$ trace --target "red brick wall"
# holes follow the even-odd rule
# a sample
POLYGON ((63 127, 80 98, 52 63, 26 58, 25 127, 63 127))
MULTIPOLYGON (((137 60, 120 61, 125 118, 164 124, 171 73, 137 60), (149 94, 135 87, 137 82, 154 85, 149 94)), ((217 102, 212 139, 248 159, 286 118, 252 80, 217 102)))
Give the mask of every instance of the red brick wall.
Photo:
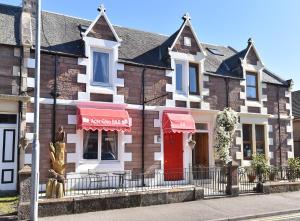
MULTIPOLYGON (((58 56, 57 59, 57 64, 56 68, 57 74, 57 88, 60 95, 58 98, 60 99, 77 100, 79 91, 86 91, 85 84, 77 83, 77 77, 79 73, 84 74, 86 73, 85 66, 81 66, 77 64, 78 62, 78 58, 58 56)), ((55 72, 55 55, 45 54, 41 54, 41 91, 40 96, 44 98, 52 98, 51 94, 50 94, 53 90, 54 86, 55 72)), ((34 69, 31 68, 29 76, 34 78, 34 69)), ((30 94, 32 97, 34 92, 33 91, 30 94)))
POLYGON ((185 26, 182 32, 174 46, 173 51, 175 51, 183 53, 191 54, 195 55, 198 53, 196 52, 201 52, 201 51, 193 34, 190 27, 189 26, 185 26), (184 43, 184 37, 188 37, 191 38, 191 46, 185 46, 184 43))
MULTIPOLYGON (((270 159, 272 164, 280 165, 280 157, 279 144, 280 146, 279 137, 279 131, 278 120, 274 118, 273 119, 269 119, 269 125, 272 125, 273 129, 273 131, 269 133, 269 137, 274 139, 273 140, 273 145, 269 145, 269 150, 274 152, 274 159, 270 159)), ((286 127, 288 125, 290 125, 290 121, 285 119, 281 119, 280 122, 280 136, 281 140, 282 156, 282 161, 283 165, 286 165, 287 161, 288 151, 292 151, 291 146, 287 145, 287 139, 291 139, 291 133, 288 133, 286 127)))
MULTIPOLYGON (((267 107, 268 111, 268 114, 277 114, 278 112, 278 107, 277 92, 278 88, 276 85, 268 84, 267 83, 267 88, 264 88, 263 90, 263 94, 266 94, 268 100, 263 102, 264 107, 267 107)), ((285 115, 289 115, 290 114, 290 110, 287 110, 286 107, 286 103, 290 103, 289 98, 285 97, 285 92, 289 89, 285 87, 279 87, 279 105, 280 113, 285 115)))
MULTIPOLYGON (((125 169, 130 170, 141 172, 141 166, 142 150, 141 152, 142 144, 142 110, 128 110, 129 115, 132 119, 132 125, 131 132, 126 134, 132 134, 132 144, 125 144, 125 152, 132 152, 132 162, 125 162, 125 169)), ((145 172, 149 172, 160 168, 160 161, 154 161, 154 152, 161 152, 160 144, 154 144, 154 135, 160 135, 160 128, 154 128, 154 119, 159 119, 159 113, 156 111, 145 111, 145 129, 146 127, 145 134, 145 172)))
POLYGON ((88 35, 86 36, 91 37, 102 39, 114 41, 116 41, 116 40, 113 34, 104 17, 102 15, 88 34, 88 35))
MULTIPOLYGON (((124 87, 118 87, 117 91, 118 95, 124 95, 124 99, 125 103, 134 104, 142 104, 142 77, 143 67, 139 67, 125 64, 124 67, 124 71, 118 71, 118 78, 124 78, 124 87)), ((145 77, 145 99, 146 101, 166 94, 166 84, 171 82, 171 78, 165 76, 165 70, 146 68, 144 73, 145 77)), ((164 105, 167 97, 163 97, 150 102, 148 102, 147 105, 164 105)))
POLYGON ((0 55, 1 59, 0 66, 0 94, 12 94, 12 85, 14 81, 14 84, 19 85, 19 77, 17 76, 13 76, 13 66, 20 66, 20 58, 14 56, 14 48, 9 46, 1 45, 0 48, 0 55))
MULTIPOLYGON (((52 136, 53 105, 47 104, 40 104, 40 174, 41 180, 45 180, 48 175, 48 170, 50 169, 49 150, 49 143, 51 142, 52 136)), ((56 110, 56 128, 63 125, 66 134, 70 133, 72 134, 76 133, 76 125, 68 125, 68 115, 75 115, 76 111, 75 106, 61 105, 57 105, 56 110)), ((70 144, 66 143, 66 159, 67 157, 67 153, 75 153, 75 144, 70 144)), ((27 133, 33 133, 33 123, 27 123, 27 133)), ((67 164, 67 171, 75 171, 72 168, 76 169, 74 164, 67 164)), ((33 103, 28 106, 28 112, 33 112, 33 103)), ((26 153, 31 153, 32 149, 30 144, 28 148, 26 149, 26 153)))

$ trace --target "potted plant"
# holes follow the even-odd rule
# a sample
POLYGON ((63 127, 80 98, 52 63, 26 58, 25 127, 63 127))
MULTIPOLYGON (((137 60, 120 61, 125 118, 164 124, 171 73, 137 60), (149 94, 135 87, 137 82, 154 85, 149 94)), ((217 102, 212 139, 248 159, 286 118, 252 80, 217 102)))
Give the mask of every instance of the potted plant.
POLYGON ((293 182, 299 177, 300 169, 300 158, 290 158, 292 159, 288 159, 288 163, 287 174, 288 180, 293 182))
POLYGON ((246 169, 247 179, 248 177, 248 182, 253 183, 254 182, 256 178, 256 174, 252 167, 250 167, 246 169))
POLYGON ((264 154, 257 154, 252 156, 251 166, 253 170, 254 170, 256 175, 258 176, 259 182, 263 182, 264 180, 263 181, 264 176, 265 176, 269 173, 269 169, 268 162, 264 154))

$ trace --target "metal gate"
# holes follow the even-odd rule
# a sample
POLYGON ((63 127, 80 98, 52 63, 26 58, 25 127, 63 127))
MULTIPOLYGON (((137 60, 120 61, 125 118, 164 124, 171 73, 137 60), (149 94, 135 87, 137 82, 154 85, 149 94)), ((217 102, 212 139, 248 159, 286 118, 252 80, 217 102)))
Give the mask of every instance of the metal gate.
POLYGON ((247 193, 252 193, 256 192, 257 182, 258 184, 258 179, 255 172, 252 168, 248 167, 239 167, 238 170, 238 174, 239 192, 240 194, 247 193))
POLYGON ((219 196, 224 196, 226 195, 227 175, 227 168, 225 167, 193 167, 193 171, 192 172, 194 181, 196 186, 202 187, 204 190, 204 197, 219 196))

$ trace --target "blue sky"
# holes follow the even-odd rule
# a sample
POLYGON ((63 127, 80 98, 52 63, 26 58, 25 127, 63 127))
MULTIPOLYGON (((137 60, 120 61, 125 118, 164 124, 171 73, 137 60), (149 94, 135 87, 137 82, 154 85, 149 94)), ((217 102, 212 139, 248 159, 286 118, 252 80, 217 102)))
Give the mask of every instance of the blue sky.
MULTIPOLYGON (((228 0, 224 1, 218 0, 143 0, 126 0, 121 1, 113 0, 105 0, 101 1, 97 0, 42 0, 42 8, 46 10, 84 18, 92 20, 97 16, 97 8, 101 2, 105 5, 110 21, 114 24, 169 35, 176 31, 181 24, 181 17, 185 12, 189 12, 192 18, 192 22, 200 41, 220 45, 229 45, 239 50, 245 48, 249 37, 252 37, 264 64, 271 70, 285 79, 293 79, 295 83, 294 90, 300 90, 300 72, 298 66, 300 62, 300 0, 228 0)), ((9 4, 20 5, 22 0, 0 0, 0 2, 9 4)))

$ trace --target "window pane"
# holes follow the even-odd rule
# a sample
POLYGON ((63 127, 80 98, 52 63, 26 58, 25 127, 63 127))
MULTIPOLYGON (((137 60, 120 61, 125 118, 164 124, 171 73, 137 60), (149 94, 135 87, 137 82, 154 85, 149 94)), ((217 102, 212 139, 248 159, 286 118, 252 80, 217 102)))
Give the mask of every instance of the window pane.
POLYGON ((265 154, 265 152, 264 143, 256 143, 256 150, 257 154, 265 154))
POLYGON ((256 79, 256 75, 251 74, 247 74, 246 79, 247 86, 252 86, 256 87, 256 81, 257 83, 256 79))
POLYGON ((101 160, 117 160, 118 158, 118 151, 117 132, 113 131, 102 131, 102 139, 101 156, 101 160))
POLYGON ((253 152, 252 147, 252 135, 251 131, 252 129, 252 125, 243 124, 243 156, 245 160, 250 160, 252 156, 253 152))
POLYGON ((197 70, 195 66, 190 66, 189 69, 189 89, 190 93, 198 93, 198 89, 197 74, 197 70))
POLYGON ((262 125, 255 125, 256 135, 256 141, 264 141, 264 126, 262 125))
POLYGON ((176 90, 181 91, 182 91, 182 64, 176 64, 176 90))
POLYGON ((94 52, 93 55, 93 81, 96 82, 105 83, 109 83, 109 55, 108 53, 94 52))
POLYGON ((83 146, 83 159, 98 159, 98 131, 93 131, 89 130, 91 131, 84 131, 83 146))
POLYGON ((252 126, 248 124, 243 124, 243 140, 246 141, 250 142, 252 140, 251 133, 251 128, 252 126))
POLYGON ((17 115, 13 114, 0 114, 0 124, 16 124, 17 122, 17 115))
POLYGON ((260 154, 264 154, 265 153, 264 142, 264 126, 262 125, 255 125, 256 141, 256 152, 260 154))
POLYGON ((257 97, 257 92, 256 88, 252 87, 247 87, 247 98, 249 98, 256 99, 257 97))

